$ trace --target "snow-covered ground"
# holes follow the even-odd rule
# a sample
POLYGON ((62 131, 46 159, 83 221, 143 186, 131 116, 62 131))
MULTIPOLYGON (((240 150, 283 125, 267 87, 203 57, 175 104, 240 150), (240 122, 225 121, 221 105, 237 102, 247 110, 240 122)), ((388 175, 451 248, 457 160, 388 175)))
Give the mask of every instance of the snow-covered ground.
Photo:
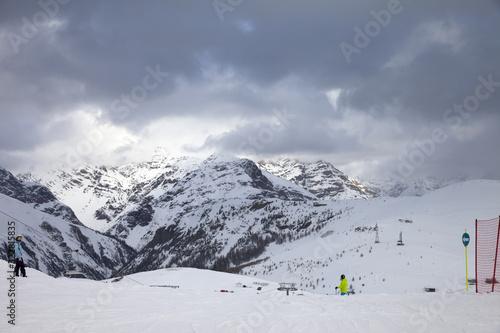
MULTIPOLYGON (((474 292, 474 285, 466 292, 464 248, 460 239, 466 228, 472 239, 469 249, 469 278, 474 278, 474 220, 494 218, 499 215, 500 182, 483 180, 460 183, 417 197, 385 198, 323 202, 336 210, 342 209, 342 215, 317 232, 303 238, 281 244, 271 243, 259 259, 268 259, 243 269, 244 276, 186 268, 173 268, 127 275, 120 282, 56 279, 30 268, 27 279, 18 279, 14 296, 9 295, 9 276, 7 262, 0 261, 2 299, 0 303, 4 313, 0 322, 0 332, 269 332, 500 332, 500 293, 479 295, 474 292), (347 275, 349 283, 354 284, 357 295, 343 297, 333 295, 338 276, 343 273, 347 275), (278 282, 296 282, 300 290, 287 297, 284 292, 277 291, 278 282), (15 327, 8 323, 9 303, 15 304, 15 327), (425 286, 438 288, 436 293, 424 293, 425 286), (375 224, 379 229, 380 243, 375 244, 375 224), (401 231, 405 246, 395 245, 401 231)), ((44 220, 58 224, 44 214, 30 210, 22 213, 22 220, 34 228, 44 220)), ((4 205, 8 213, 23 212, 10 198, 4 205)))
POLYGON ((28 278, 16 280, 15 297, 8 297, 9 282, 7 262, 0 261, 0 269, 6 276, 1 278, 3 319, 0 323, 0 332, 168 332, 385 332, 500 332, 500 294, 477 294, 456 289, 456 285, 450 282, 449 289, 437 293, 399 294, 360 294, 349 296, 324 295, 298 291, 286 296, 285 292, 278 291, 276 283, 239 275, 187 268, 167 269, 130 275, 117 282, 59 278, 55 279, 33 269, 28 269, 28 278), (10 325, 7 306, 12 299, 15 303, 15 326, 10 325))
POLYGON ((328 224, 319 234, 280 245, 270 244, 260 259, 269 259, 243 269, 244 274, 278 282, 295 282, 306 290, 324 294, 331 294, 340 274, 345 274, 358 293, 380 294, 423 293, 425 287, 434 287, 441 291, 455 283, 459 289, 466 289, 465 249, 461 240, 466 228, 472 240, 468 247, 468 278, 474 278, 475 256, 475 219, 489 219, 499 216, 500 181, 476 180, 453 185, 426 194, 420 197, 378 198, 367 200, 348 200, 334 202, 339 207, 346 207, 341 219, 328 224), (380 243, 375 244, 376 232, 372 229, 378 225, 380 243), (405 245, 397 246, 400 231, 405 245))

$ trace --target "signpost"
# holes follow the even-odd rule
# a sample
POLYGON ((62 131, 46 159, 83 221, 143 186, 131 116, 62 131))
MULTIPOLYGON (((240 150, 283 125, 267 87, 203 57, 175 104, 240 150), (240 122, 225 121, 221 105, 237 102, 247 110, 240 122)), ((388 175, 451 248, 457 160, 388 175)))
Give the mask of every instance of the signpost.
POLYGON ((466 280, 467 292, 468 290, 468 273, 467 256, 467 247, 470 241, 470 237, 468 233, 467 234, 467 229, 465 229, 465 233, 462 236, 462 241, 465 247, 465 252, 466 270, 466 280))

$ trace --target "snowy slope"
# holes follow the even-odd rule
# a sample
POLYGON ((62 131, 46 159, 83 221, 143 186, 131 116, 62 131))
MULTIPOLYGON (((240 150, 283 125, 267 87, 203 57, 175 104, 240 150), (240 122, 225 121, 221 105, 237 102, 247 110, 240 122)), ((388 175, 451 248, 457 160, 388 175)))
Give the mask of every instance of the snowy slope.
MULTIPOLYGON (((323 229, 320 236, 314 235, 283 246, 271 244, 259 259, 270 258, 252 267, 243 268, 243 273, 252 276, 262 277, 274 281, 288 281, 297 283, 307 290, 331 294, 340 274, 345 274, 358 292, 367 293, 388 293, 423 292, 423 287, 430 286, 443 290, 450 284, 465 287, 465 250, 460 238, 466 229, 474 240, 474 220, 493 218, 500 215, 500 181, 477 180, 457 184, 427 194, 421 197, 377 198, 366 201, 345 201, 353 207, 348 214, 323 229), (376 232, 374 227, 378 225, 380 244, 375 244, 376 232), (396 245, 402 231, 404 246, 396 245)), ((469 277, 474 277, 474 245, 472 241, 468 250, 469 277)))
MULTIPOLYGON (((452 289, 433 294, 358 295, 345 297, 299 292, 286 296, 284 292, 276 291, 276 284, 258 279, 200 270, 183 269, 179 270, 163 270, 127 276, 119 282, 113 283, 71 279, 55 279, 30 269, 30 278, 17 280, 14 300, 16 308, 15 328, 8 324, 6 315, 0 322, 0 332, 121 332, 125 333, 146 332, 201 332, 205 333, 266 332, 282 333, 297 332, 323 333, 330 332, 382 332, 386 333, 415 332, 476 332, 491 333, 500 331, 500 320, 498 313, 500 294, 487 294, 483 295, 452 289), (167 285, 172 286, 177 284, 180 288, 154 287, 149 285, 167 285)), ((8 279, 1 279, 0 288, 8 290, 8 279)), ((8 268, 6 262, 0 260, 0 269, 5 272, 8 268)))
MULTIPOLYGON (((219 254, 229 253, 231 243, 241 249, 249 244, 238 242, 238 238, 253 231, 264 238, 273 235, 274 241, 266 243, 261 254, 250 260, 254 264, 240 269, 241 275, 185 268, 172 268, 127 275, 117 283, 50 278, 30 267, 27 279, 19 279, 16 286, 17 331, 58 332, 112 331, 129 332, 173 331, 178 332, 452 332, 500 332, 500 294, 476 295, 473 286, 466 293, 464 248, 460 238, 466 228, 474 241, 474 220, 494 218, 499 215, 500 182, 481 180, 452 185, 418 197, 374 198, 367 200, 312 200, 300 189, 282 188, 286 183, 264 172, 259 173, 250 162, 219 156, 210 160, 174 185, 155 206, 155 223, 162 223, 176 210, 183 219, 176 221, 180 231, 198 226, 207 233, 182 245, 185 236, 197 234, 180 233, 174 238, 184 250, 191 248, 194 255, 210 249, 210 245, 227 243, 219 254), (333 295, 340 274, 345 274, 358 294, 343 298, 333 295), (295 282, 301 290, 288 297, 276 290, 277 282, 295 282), (321 228, 294 230, 305 217, 321 228), (424 287, 436 287, 438 293, 424 293, 424 287), (396 246, 400 231, 405 246, 396 246), (376 225, 381 243, 375 245, 376 225), (290 239, 286 236, 290 231, 299 232, 290 239), (259 223, 244 225, 257 217, 259 223), (286 217, 296 220, 290 224, 285 223, 286 217)), ((0 207, 31 226, 22 231, 35 241, 40 270, 50 269, 43 259, 51 256, 47 249, 63 252, 53 241, 54 234, 39 226, 43 220, 59 230, 70 249, 81 245, 68 221, 44 213, 11 198, 0 196, 0 207)), ((90 231, 81 230, 94 248, 112 241, 90 231)), ((156 258, 164 265, 171 253, 160 248, 167 238, 158 238, 154 248, 167 256, 156 258)), ((474 277, 474 242, 469 245, 469 279, 474 277)), ((100 265, 85 254, 85 270, 100 265)), ((5 318, 0 323, 0 333, 13 331, 5 318)), ((174 235, 174 229, 167 228, 152 237, 174 235)), ((7 279, 2 279, 2 288, 8 291, 7 279)), ((5 262, 0 261, 3 272, 8 270, 5 262)), ((115 244, 103 246, 105 252, 115 244)))
POLYGON ((28 267, 36 268, 54 276, 61 276, 64 271, 76 268, 85 272, 91 277, 96 278, 108 277, 126 263, 134 251, 121 242, 101 234, 84 226, 70 223, 62 218, 54 216, 36 209, 30 205, 4 195, 0 193, 0 225, 4 226, 0 239, 0 252, 3 259, 7 258, 8 229, 7 225, 15 227, 15 234, 23 234, 23 258, 28 267))

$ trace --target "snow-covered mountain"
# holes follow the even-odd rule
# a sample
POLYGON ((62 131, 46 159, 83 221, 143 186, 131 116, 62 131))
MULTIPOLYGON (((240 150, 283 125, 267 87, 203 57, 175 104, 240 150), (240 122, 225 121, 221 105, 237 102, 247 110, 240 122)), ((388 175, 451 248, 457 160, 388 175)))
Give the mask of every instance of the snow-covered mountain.
POLYGON ((98 166, 84 165, 75 169, 60 169, 41 174, 24 173, 17 176, 21 180, 43 184, 51 190, 57 198, 71 207, 79 218, 86 226, 99 231, 106 231, 113 226, 117 216, 151 196, 155 197, 161 195, 202 161, 198 159, 185 157, 179 158, 161 155, 156 155, 150 162, 136 163, 116 167, 112 166, 98 166))
POLYGON ((321 202, 311 193, 299 186, 260 169, 252 161, 224 155, 214 155, 201 162, 188 159, 163 159, 147 163, 130 165, 118 168, 85 166, 74 170, 72 175, 64 171, 52 172, 51 177, 39 178, 31 174, 22 175, 21 179, 46 183, 60 198, 74 207, 87 226, 93 226, 109 235, 123 240, 138 251, 137 257, 128 264, 123 272, 128 272, 177 265, 222 269, 241 264, 261 254, 267 245, 273 242, 281 243, 294 240, 319 231, 332 220, 339 218, 345 207, 329 207, 321 202))
POLYGON ((252 161, 224 155, 214 155, 203 161, 194 159, 157 156, 153 161, 119 167, 102 167, 83 166, 72 171, 59 170, 46 175, 23 174, 18 177, 23 180, 44 183, 63 201, 75 209, 77 215, 87 226, 123 240, 139 252, 136 258, 126 266, 125 272, 179 265, 221 269, 240 264, 259 255, 269 243, 290 241, 320 230, 331 220, 339 217, 345 207, 329 207, 325 204, 320 204, 317 197, 300 186, 262 170, 252 161))
POLYGON ((370 198, 378 196, 378 194, 349 177, 329 163, 324 161, 320 161, 313 163, 306 163, 291 159, 282 159, 275 161, 263 161, 258 163, 259 167, 282 178, 290 181, 302 187, 310 192, 320 199, 326 200, 363 199, 370 198))
MULTIPOLYGON (((360 292, 374 293, 390 289, 397 292, 420 292, 425 284, 440 287, 462 273, 462 250, 461 235, 466 228, 473 238, 473 223, 476 218, 483 219, 499 216, 500 181, 468 181, 432 191, 422 196, 378 197, 363 197, 362 191, 344 198, 366 198, 366 200, 331 199, 325 190, 319 189, 321 176, 327 180, 338 174, 322 163, 308 165, 295 162, 282 163, 281 174, 300 182, 300 175, 308 174, 309 190, 259 167, 252 161, 224 155, 214 155, 203 161, 184 159, 158 160, 157 168, 151 169, 150 164, 130 165, 117 168, 91 167, 80 168, 66 178, 54 177, 51 186, 62 196, 70 198, 73 190, 84 199, 79 211, 86 213, 109 235, 123 240, 135 249, 136 255, 127 261, 121 272, 130 273, 179 266, 229 270, 280 282, 294 281, 304 289, 319 292, 331 292, 339 275, 345 273, 360 292), (107 202, 109 221, 95 219, 95 213, 107 202), (405 246, 396 246, 401 231, 405 246), (374 242, 378 231, 381 243, 374 242), (94 190, 102 194, 96 200, 94 190), (318 194, 329 199, 320 201, 318 194), (64 186, 57 182, 65 178, 64 186)), ((355 190, 344 184, 338 187, 326 186, 341 190, 338 196, 355 190)))
POLYGON ((36 183, 22 182, 15 178, 11 173, 0 167, 0 193, 20 201, 30 206, 31 207, 63 219, 75 225, 82 225, 70 207, 60 202, 51 192, 48 188, 36 183))
POLYGON ((128 273, 140 270, 148 270, 176 265, 223 270, 249 261, 262 254, 268 244, 289 242, 319 231, 329 223, 342 215, 344 206, 340 207, 323 204, 309 192, 298 186, 260 169, 252 161, 224 155, 214 155, 204 161, 198 168, 193 170, 180 180, 167 192, 157 198, 150 198, 120 217, 109 233, 125 240, 139 251, 137 256, 123 271, 128 273))
MULTIPOLYGON (((149 209, 137 211, 134 207, 144 207, 141 203, 158 197, 170 189, 180 180, 190 172, 204 163, 202 159, 186 157, 173 157, 160 151, 151 161, 129 164, 121 166, 96 166, 84 165, 75 169, 61 169, 42 174, 28 173, 17 175, 19 179, 29 182, 42 184, 49 188, 59 200, 71 207, 80 221, 90 228, 104 232, 112 228, 118 220, 123 219, 122 215, 127 214, 130 221, 135 214, 138 220, 149 220, 149 209)), ((295 184, 310 192, 309 195, 321 200, 334 200, 370 198, 378 195, 357 181, 351 179, 329 163, 321 161, 314 163, 304 163, 288 159, 272 162, 262 162, 258 163, 259 168, 295 184)))
POLYGON ((22 234, 24 239, 23 258, 28 266, 41 270, 52 276, 60 276, 65 270, 77 268, 83 270, 93 278, 101 279, 109 276, 127 262, 134 253, 134 250, 122 242, 101 234, 84 226, 76 217, 71 208, 59 202, 48 188, 41 185, 21 182, 6 170, 0 168, 0 222, 5 228, 0 239, 0 252, 3 258, 7 259, 8 243, 13 242, 15 234, 22 234))
POLYGON ((357 180, 367 188, 376 193, 380 196, 385 197, 414 196, 421 196, 427 193, 455 184, 468 180, 467 176, 441 177, 422 177, 418 178, 414 177, 403 178, 365 179, 357 180))

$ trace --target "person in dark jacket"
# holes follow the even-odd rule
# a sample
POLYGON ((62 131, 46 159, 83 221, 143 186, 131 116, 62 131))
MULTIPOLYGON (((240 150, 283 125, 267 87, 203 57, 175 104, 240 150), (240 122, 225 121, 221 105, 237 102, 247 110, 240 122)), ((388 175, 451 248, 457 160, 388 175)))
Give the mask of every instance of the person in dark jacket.
POLYGON ((16 236, 16 241, 14 245, 15 251, 15 276, 19 276, 19 270, 21 270, 21 273, 23 277, 27 277, 24 263, 23 258, 21 240, 22 242, 22 238, 21 234, 16 236))

